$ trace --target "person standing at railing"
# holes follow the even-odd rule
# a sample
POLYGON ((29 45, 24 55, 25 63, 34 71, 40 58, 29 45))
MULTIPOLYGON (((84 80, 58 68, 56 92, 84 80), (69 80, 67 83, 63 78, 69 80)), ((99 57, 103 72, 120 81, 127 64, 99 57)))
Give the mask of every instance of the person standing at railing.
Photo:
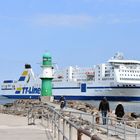
POLYGON ((122 104, 118 104, 115 110, 115 114, 117 117, 118 122, 120 123, 122 119, 122 118, 124 115, 125 114, 123 105, 122 104))
POLYGON ((108 112, 110 112, 109 102, 108 102, 106 97, 105 96, 101 102, 100 101, 99 107, 99 111, 101 111, 103 123, 103 125, 106 125, 106 117, 108 112))

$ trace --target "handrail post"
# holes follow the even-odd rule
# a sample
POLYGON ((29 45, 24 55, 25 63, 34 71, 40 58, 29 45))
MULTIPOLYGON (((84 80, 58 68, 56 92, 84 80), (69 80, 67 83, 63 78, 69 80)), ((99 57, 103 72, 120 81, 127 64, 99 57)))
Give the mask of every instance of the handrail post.
POLYGON ((72 140, 72 128, 70 123, 69 126, 69 140, 72 140))
POLYGON ((93 130, 93 134, 95 131, 95 115, 93 113, 92 120, 93 130))
POLYGON ((107 129, 107 139, 109 136, 109 116, 106 117, 107 129))
POLYGON ((124 140, 126 140, 126 122, 124 120, 124 140))
POLYGON ((60 116, 58 116, 58 140, 60 140, 60 116))
POLYGON ((28 110, 28 126, 29 124, 29 108, 28 110))
POLYGON ((77 140, 82 140, 81 138, 82 136, 82 132, 81 134, 80 130, 77 130, 77 140))
POLYGON ((63 118, 63 140, 65 140, 65 136, 64 138, 65 132, 65 120, 63 118))
POLYGON ((137 122, 135 122, 135 140, 137 140, 137 122))
POLYGON ((54 117, 54 113, 53 111, 52 119, 51 124, 52 122, 52 134, 53 132, 53 125, 54 117))
POLYGON ((54 119, 54 138, 56 138, 56 118, 57 114, 55 114, 54 119))

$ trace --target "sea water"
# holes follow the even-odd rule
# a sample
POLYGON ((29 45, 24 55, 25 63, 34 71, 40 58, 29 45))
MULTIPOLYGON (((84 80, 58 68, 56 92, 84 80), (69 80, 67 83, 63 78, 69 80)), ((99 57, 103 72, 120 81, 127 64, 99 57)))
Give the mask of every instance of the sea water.
MULTIPOLYGON (((125 112, 135 112, 139 114, 140 114, 140 101, 138 102, 124 102, 118 101, 120 102, 114 101, 108 101, 110 106, 110 110, 115 110, 115 109, 118 104, 122 104, 124 107, 125 112)), ((100 101, 96 101, 92 100, 93 101, 89 100, 91 101, 83 101, 85 102, 95 106, 97 108, 99 108, 99 105, 100 101)))
POLYGON ((9 99, 5 97, 0 96, 0 105, 2 105, 8 103, 12 103, 16 100, 14 99, 9 99))

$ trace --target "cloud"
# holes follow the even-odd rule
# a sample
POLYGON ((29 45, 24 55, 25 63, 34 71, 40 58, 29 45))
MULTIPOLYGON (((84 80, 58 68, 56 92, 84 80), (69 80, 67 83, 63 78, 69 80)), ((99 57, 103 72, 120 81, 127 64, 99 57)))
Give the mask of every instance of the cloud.
POLYGON ((102 15, 94 17, 94 23, 99 24, 127 24, 136 23, 140 23, 140 17, 136 17, 127 15, 117 15, 113 14, 115 15, 111 14, 107 14, 109 15, 102 15))
POLYGON ((56 15, 51 14, 49 15, 43 15, 37 16, 32 18, 33 23, 34 23, 41 26, 79 26, 92 23, 93 22, 93 18, 92 16, 82 15, 67 15, 63 14, 65 15, 62 14, 58 15, 60 14, 56 15))
POLYGON ((36 15, 25 17, 16 17, 4 16, 0 16, 0 20, 4 22, 4 21, 13 22, 20 24, 35 26, 46 27, 81 27, 90 25, 107 24, 125 24, 140 23, 140 17, 136 16, 124 15, 114 15, 116 14, 100 15, 93 16, 87 15, 75 15, 57 14, 44 14, 40 15, 36 15))

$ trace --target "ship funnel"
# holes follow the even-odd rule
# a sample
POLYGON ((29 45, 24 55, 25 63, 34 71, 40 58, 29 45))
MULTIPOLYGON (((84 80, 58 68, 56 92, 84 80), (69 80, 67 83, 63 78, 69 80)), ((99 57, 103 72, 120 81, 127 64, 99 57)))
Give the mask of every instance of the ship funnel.
POLYGON ((25 69, 31 69, 31 65, 29 64, 25 64, 25 69))

